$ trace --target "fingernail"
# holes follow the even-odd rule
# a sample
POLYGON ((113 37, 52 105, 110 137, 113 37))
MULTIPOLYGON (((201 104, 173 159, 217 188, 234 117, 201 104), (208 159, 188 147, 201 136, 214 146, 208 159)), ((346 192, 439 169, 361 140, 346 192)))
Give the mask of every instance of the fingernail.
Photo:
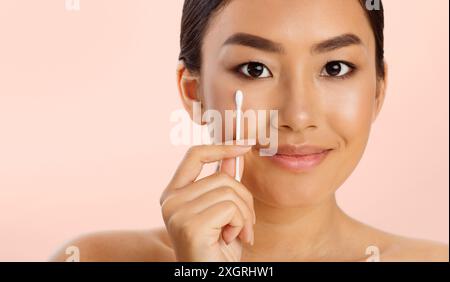
POLYGON ((248 236, 247 234, 247 241, 250 245, 251 244, 253 235, 252 236, 253 231, 250 229, 248 229, 247 232, 248 236), (251 232, 248 232, 249 231, 251 232))
POLYGON ((235 149, 237 152, 245 153, 251 150, 252 146, 248 146, 240 145, 242 146, 236 146, 235 149))
POLYGON ((252 229, 252 236, 250 244, 253 246, 254 244, 254 232, 252 229))
POLYGON ((236 146, 253 146, 257 144, 256 139, 242 139, 236 140, 230 139, 223 142, 215 142, 214 145, 219 145, 236 146))
POLYGON ((235 145, 238 150, 248 150, 252 148, 252 145, 235 145))
POLYGON ((236 145, 245 146, 252 146, 256 145, 256 139, 243 139, 241 140, 236 140, 236 145))

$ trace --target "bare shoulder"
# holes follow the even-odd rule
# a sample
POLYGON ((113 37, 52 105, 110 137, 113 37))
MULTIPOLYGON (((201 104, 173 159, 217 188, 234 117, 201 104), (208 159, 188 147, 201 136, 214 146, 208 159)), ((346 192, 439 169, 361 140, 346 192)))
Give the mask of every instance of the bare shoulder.
POLYGON ((109 261, 118 261, 122 262, 127 261, 174 261, 175 257, 171 247, 171 242, 164 227, 147 230, 125 231, 115 231, 99 232, 82 235, 63 245, 50 259, 52 261, 65 261, 71 254, 71 250, 76 249, 79 255, 79 259, 83 262, 94 261, 102 262, 109 261), (69 250, 67 254, 65 250, 69 250))
POLYGON ((387 236, 389 243, 381 258, 382 261, 424 261, 447 262, 449 261, 449 246, 446 244, 429 240, 405 237, 396 235, 388 234, 387 236))
POLYGON ((449 262, 449 246, 446 244, 424 239, 411 238, 390 233, 368 225, 353 219, 350 220, 351 224, 352 244, 356 244, 358 249, 360 250, 364 248, 370 252, 365 255, 374 254, 373 251, 377 253, 380 261, 436 261, 449 262), (377 248, 376 252, 373 248, 368 249, 368 246, 377 248))
POLYGON ((366 243, 373 242, 371 245, 379 246, 380 261, 443 261, 448 262, 449 258, 449 246, 445 244, 429 240, 412 238, 397 235, 390 233, 365 225, 361 236, 367 239, 366 243))

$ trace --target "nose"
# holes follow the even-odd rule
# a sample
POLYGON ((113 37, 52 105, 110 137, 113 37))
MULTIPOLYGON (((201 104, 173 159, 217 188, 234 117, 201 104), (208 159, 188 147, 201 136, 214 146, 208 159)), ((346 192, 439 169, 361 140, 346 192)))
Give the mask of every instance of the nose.
POLYGON ((280 99, 281 98, 278 116, 278 130, 282 131, 303 132, 317 128, 318 124, 319 110, 320 107, 319 102, 319 98, 315 90, 314 82, 302 77, 299 75, 292 79, 287 79, 282 83, 280 99))

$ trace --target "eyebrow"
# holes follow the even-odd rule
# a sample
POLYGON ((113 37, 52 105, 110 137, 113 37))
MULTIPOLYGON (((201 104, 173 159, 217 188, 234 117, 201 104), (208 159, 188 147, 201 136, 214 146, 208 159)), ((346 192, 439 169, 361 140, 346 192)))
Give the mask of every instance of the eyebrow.
POLYGON ((236 33, 229 37, 223 44, 223 46, 228 45, 241 45, 258 49, 265 51, 277 53, 284 53, 284 49, 281 44, 272 41, 255 35, 244 33, 236 33))
MULTIPOLYGON (((226 40, 223 44, 223 46, 228 45, 241 45, 262 50, 263 51, 271 52, 276 53, 283 53, 286 51, 281 44, 259 36, 246 33, 235 33, 226 40)), ((315 44, 311 49, 312 53, 320 53, 329 52, 334 50, 352 45, 357 45, 362 44, 361 38, 354 34, 348 33, 346 34, 340 35, 315 44)))
POLYGON ((318 43, 314 45, 312 49, 312 53, 320 53, 329 52, 334 50, 352 45, 358 45, 362 44, 362 42, 360 38, 354 34, 349 33, 334 37, 318 43))

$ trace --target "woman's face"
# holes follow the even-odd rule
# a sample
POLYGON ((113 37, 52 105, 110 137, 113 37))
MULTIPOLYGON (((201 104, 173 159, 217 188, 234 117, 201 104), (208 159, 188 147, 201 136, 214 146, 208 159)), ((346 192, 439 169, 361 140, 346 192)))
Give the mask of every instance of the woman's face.
MULTIPOLYGON (((302 206, 315 204, 331 196, 351 173, 361 158, 367 142, 371 126, 381 106, 384 89, 376 92, 382 81, 377 84, 375 54, 375 43, 372 30, 359 1, 339 0, 282 0, 233 0, 213 17, 204 39, 202 49, 202 69, 200 75, 200 96, 205 110, 214 109, 222 112, 235 109, 234 95, 237 89, 243 90, 245 96, 242 110, 278 110, 278 145, 312 145, 333 149, 322 162, 311 170, 300 172, 284 168, 267 157, 260 156, 257 147, 245 156, 245 172, 242 180, 257 199, 273 206, 302 206)), ((267 133, 270 124, 267 120, 267 133)))

